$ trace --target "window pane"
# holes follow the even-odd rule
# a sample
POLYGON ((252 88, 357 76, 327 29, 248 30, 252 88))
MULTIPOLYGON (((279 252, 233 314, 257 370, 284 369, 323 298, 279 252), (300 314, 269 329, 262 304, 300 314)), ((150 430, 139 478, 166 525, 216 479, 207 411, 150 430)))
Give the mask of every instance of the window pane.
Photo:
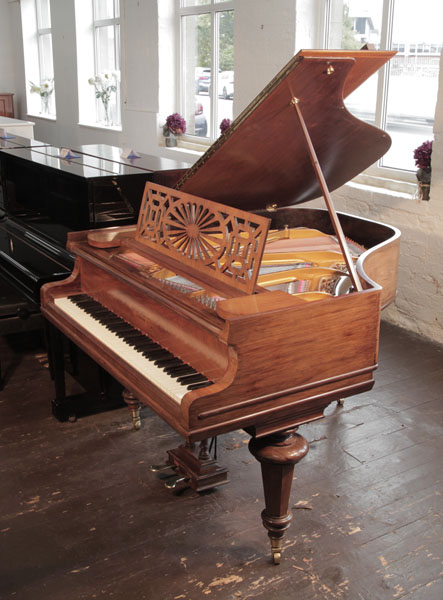
POLYGON ((115 2, 115 0, 94 0, 94 20, 108 19, 117 18, 119 17, 119 2, 115 2))
MULTIPOLYGON (((382 17, 383 0, 374 0, 370 3, 359 0, 332 0, 331 5, 328 48, 353 50, 360 49, 366 43, 373 44, 376 48, 380 48, 380 37, 382 17)), ((357 117, 371 123, 375 121, 375 114, 378 77, 376 73, 351 94, 345 101, 347 108, 357 117)))
POLYGON ((416 171, 413 155, 414 149, 425 141, 433 139, 433 125, 438 86, 439 62, 443 39, 441 25, 443 17, 443 5, 441 0, 425 0, 418 6, 415 0, 404 0, 395 2, 392 41, 393 48, 400 51, 390 62, 389 89, 387 104, 387 120, 386 129, 393 139, 390 151, 383 157, 382 164, 389 167, 416 171))
POLYGON ((52 47, 52 34, 45 34, 38 37, 40 46, 39 50, 40 54, 40 77, 42 82, 49 79, 53 79, 53 70, 52 47))
POLYGON ((211 16, 206 14, 182 17, 183 51, 182 61, 184 117, 187 123, 187 134, 208 137, 211 111, 210 97, 211 77, 211 16))
POLYGON ((183 8, 201 5, 206 5, 210 4, 210 0, 182 0, 182 4, 181 5, 183 8))
POLYGON ((218 82, 218 91, 217 121, 215 135, 216 137, 220 133, 219 126, 223 119, 228 119, 232 122, 233 114, 234 76, 234 11, 231 10, 218 13, 218 36, 219 42, 218 55, 219 65, 218 82))
POLYGON ((50 4, 50 0, 36 0, 37 13, 38 27, 40 29, 51 28, 50 4))
POLYGON ((97 68, 98 72, 107 72, 116 70, 115 41, 115 26, 106 26, 104 27, 100 27, 96 29, 97 57, 97 68))

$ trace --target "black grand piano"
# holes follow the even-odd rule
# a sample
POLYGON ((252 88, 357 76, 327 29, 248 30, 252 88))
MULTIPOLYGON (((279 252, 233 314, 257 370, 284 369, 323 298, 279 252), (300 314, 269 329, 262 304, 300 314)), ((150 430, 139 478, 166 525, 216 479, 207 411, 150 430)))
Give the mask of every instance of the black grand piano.
MULTIPOLYGON (((1 188, 0 193, 0 335, 43 328, 40 312, 40 288, 45 283, 66 278, 72 271, 75 259, 66 249, 67 233, 74 231, 107 227, 113 225, 129 225, 136 222, 145 183, 149 181, 165 182, 177 172, 190 167, 189 163, 142 154, 135 158, 122 158, 123 149, 106 145, 84 145, 64 151, 43 142, 15 136, 0 139, 1 188)), ((71 372, 90 393, 90 397, 101 398, 100 406, 108 406, 108 396, 112 395, 111 405, 121 403, 120 392, 111 380, 72 345, 65 342, 63 346, 71 372)), ((62 410, 53 405, 56 417, 63 419, 81 412, 81 402, 76 401, 75 410, 67 406, 62 410)))

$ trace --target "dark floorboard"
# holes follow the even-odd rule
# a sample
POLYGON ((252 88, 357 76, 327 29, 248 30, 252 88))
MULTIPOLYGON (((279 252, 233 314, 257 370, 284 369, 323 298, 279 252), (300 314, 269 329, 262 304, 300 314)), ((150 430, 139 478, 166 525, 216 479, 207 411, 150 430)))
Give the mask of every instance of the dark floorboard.
POLYGON ((165 489, 160 479, 149 471, 149 464, 163 462, 166 451, 181 442, 176 433, 145 408, 142 431, 133 432, 126 408, 94 415, 69 423, 58 423, 49 412, 53 392, 43 348, 33 337, 1 339, 0 356, 7 384, 0 395, 0 598, 22 600, 77 600, 99 598, 130 600, 264 599, 331 600, 443 600, 443 349, 387 324, 382 325, 380 364, 373 391, 346 400, 344 408, 330 405, 325 419, 300 428, 312 445, 308 456, 296 467, 292 495, 294 521, 285 539, 282 565, 270 564, 268 541, 259 517, 263 506, 260 468, 247 450, 248 435, 240 431, 219 438, 219 462, 229 468, 230 484, 200 495, 187 489, 176 495, 165 489))

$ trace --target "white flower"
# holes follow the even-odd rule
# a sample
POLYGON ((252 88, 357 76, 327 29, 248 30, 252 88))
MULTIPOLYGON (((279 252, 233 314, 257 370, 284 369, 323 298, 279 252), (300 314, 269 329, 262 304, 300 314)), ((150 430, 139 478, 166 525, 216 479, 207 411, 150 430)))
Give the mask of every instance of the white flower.
POLYGON ((40 93, 40 87, 34 84, 32 84, 30 90, 31 93, 40 93))
POLYGON ((88 83, 91 85, 94 85, 95 83, 95 78, 92 77, 88 79, 88 83))

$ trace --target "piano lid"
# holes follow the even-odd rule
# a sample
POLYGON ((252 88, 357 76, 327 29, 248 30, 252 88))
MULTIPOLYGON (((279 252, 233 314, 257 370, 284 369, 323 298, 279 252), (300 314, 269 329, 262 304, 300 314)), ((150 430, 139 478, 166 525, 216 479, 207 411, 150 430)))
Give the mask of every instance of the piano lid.
POLYGON ((393 56, 396 52, 363 50, 359 51, 324 51, 300 51, 252 102, 188 172, 179 181, 175 187, 185 192, 246 210, 260 210, 271 204, 277 208, 311 200, 321 195, 321 190, 314 171, 298 117, 291 100, 296 97, 330 192, 341 186, 372 164, 389 149, 391 141, 385 132, 354 117, 345 107, 343 99, 393 56))

